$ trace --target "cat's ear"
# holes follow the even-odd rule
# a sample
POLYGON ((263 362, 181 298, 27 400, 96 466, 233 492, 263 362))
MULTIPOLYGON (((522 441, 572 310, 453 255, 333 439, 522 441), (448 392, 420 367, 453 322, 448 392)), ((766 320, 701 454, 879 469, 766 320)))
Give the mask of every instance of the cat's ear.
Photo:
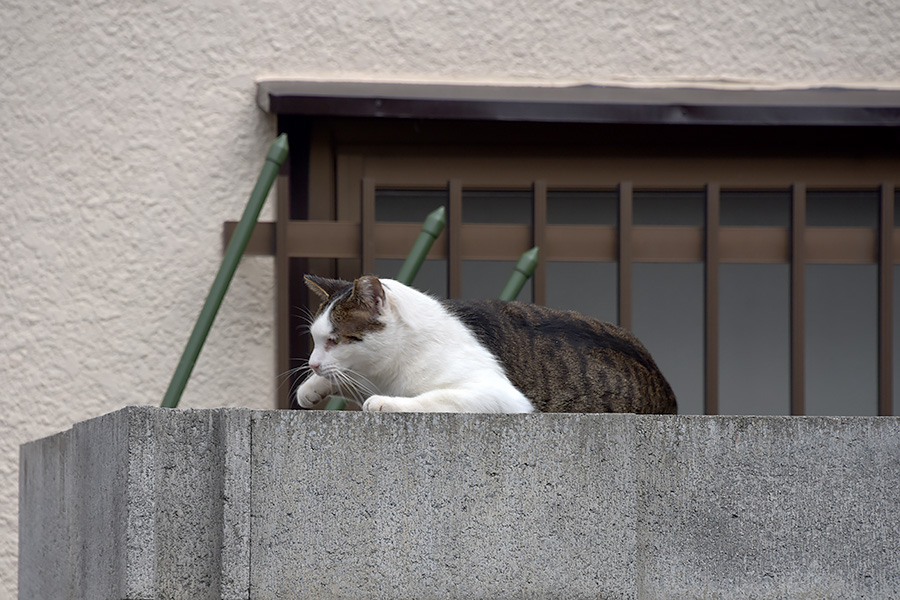
POLYGON ((384 289, 379 279, 374 276, 365 276, 355 280, 351 299, 355 299, 367 307, 379 313, 381 312, 384 305, 385 295, 384 289))
POLYGON ((312 275, 305 275, 304 280, 308 288, 312 291, 324 301, 328 300, 334 294, 349 287, 352 283, 342 280, 338 280, 325 278, 312 275))

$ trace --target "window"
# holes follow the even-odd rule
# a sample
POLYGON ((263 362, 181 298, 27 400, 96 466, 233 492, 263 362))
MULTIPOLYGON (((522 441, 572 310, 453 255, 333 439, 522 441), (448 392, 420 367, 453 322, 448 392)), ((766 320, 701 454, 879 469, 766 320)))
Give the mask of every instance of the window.
POLYGON ((450 220, 417 279, 416 286, 443 297, 496 297, 520 254, 535 244, 542 249, 538 272, 520 299, 578 311, 630 327, 652 352, 677 393, 682 414, 891 414, 893 410, 894 339, 900 337, 893 323, 895 300, 894 183, 900 170, 892 129, 883 126, 837 127, 790 124, 749 128, 726 124, 616 123, 467 120, 432 114, 417 119, 280 114, 279 127, 290 134, 292 155, 279 187, 279 222, 259 230, 261 252, 274 247, 278 269, 280 318, 279 371, 284 372, 309 351, 297 308, 311 302, 301 280, 305 271, 351 279, 366 271, 389 277, 397 272, 427 213, 443 204, 450 220))

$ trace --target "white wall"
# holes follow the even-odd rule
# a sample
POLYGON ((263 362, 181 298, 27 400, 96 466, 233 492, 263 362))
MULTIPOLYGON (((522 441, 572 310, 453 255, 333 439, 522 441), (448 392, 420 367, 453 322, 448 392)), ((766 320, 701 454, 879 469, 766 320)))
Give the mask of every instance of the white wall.
MULTIPOLYGON (((294 2, 271 0, 125 2, 100 0, 80 3, 2 2, 0 10, 0 370, 0 597, 14 597, 16 588, 17 445, 128 404, 158 404, 219 263, 221 222, 238 217, 275 129, 274 120, 256 108, 254 78, 264 75, 425 79, 429 80, 586 82, 699 80, 778 84, 899 84, 900 35, 897 2, 695 0, 610 2, 502 0, 294 2)), ((242 264, 183 399, 182 407, 242 406, 270 407, 275 390, 272 259, 252 258, 242 264)))

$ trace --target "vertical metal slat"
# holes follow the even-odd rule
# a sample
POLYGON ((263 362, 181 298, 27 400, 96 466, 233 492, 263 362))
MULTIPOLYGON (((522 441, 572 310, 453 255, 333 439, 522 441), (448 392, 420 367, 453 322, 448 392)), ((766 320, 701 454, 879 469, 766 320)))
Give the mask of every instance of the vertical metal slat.
POLYGON ((631 330, 632 326, 632 266, 633 254, 632 237, 633 221, 632 216, 633 194, 633 187, 631 181, 624 181, 619 184, 618 195, 618 317, 620 327, 631 330))
MULTIPOLYGON (((276 244, 275 248, 276 298, 276 370, 277 380, 280 384, 280 376, 291 373, 292 361, 291 337, 294 330, 292 326, 290 294, 291 279, 290 266, 291 261, 287 251, 287 233, 290 220, 290 160, 287 160, 276 181, 276 244)), ((280 409, 291 409, 290 391, 294 388, 290 380, 284 385, 276 385, 276 406, 280 409)))
POLYGON ((533 276, 533 302, 540 305, 546 305, 546 260, 545 235, 547 223, 547 186, 546 181, 538 180, 533 183, 533 246, 539 247, 538 264, 533 276))
POLYGON ((889 416, 893 414, 893 303, 893 248, 895 189, 893 182, 884 182, 880 190, 879 280, 878 319, 878 359, 879 363, 878 378, 878 415, 889 416))
POLYGON ((791 309, 790 313, 791 325, 791 415, 805 415, 805 356, 804 352, 805 338, 805 249, 806 214, 806 188, 804 183, 795 183, 792 188, 791 249, 791 309))
MULTIPOLYGON (((362 155, 354 155, 340 154, 337 158, 336 207, 337 221, 356 222, 361 222, 361 195, 362 187, 360 183, 363 177, 364 160, 362 155)), ((337 274, 339 278, 351 281, 360 275, 362 268, 361 260, 356 258, 337 259, 337 274)))
POLYGON ((459 179, 451 179, 448 184, 448 223, 447 227, 448 251, 448 298, 459 298, 461 294, 461 237, 462 215, 462 185, 459 179))
POLYGON ((361 247, 362 269, 362 274, 373 274, 375 271, 375 240, 374 232, 375 226, 375 181, 371 178, 363 178, 362 182, 361 221, 361 247))
POLYGON ((718 414, 719 366, 719 259, 720 188, 717 183, 709 183, 706 188, 705 282, 705 394, 705 413, 709 415, 718 414))

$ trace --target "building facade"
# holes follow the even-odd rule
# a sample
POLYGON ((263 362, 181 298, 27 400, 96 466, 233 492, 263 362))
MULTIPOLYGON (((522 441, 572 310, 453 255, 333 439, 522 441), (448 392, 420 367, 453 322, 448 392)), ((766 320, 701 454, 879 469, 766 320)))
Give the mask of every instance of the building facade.
MULTIPOLYGON (((462 83, 488 88, 511 85, 538 88, 586 84, 629 88, 782 89, 840 88, 891 91, 900 87, 898 8, 891 2, 631 2, 390 2, 267 2, 34 4, 0 4, 0 154, 0 220, 3 251, 0 352, 4 415, 0 421, 0 597, 15 597, 17 445, 126 405, 159 403, 220 261, 222 223, 240 215, 267 146, 286 121, 257 105, 258 80, 274 78, 314 81, 462 83)), ((685 186, 644 186, 619 174, 588 185, 555 186, 546 171, 526 185, 459 187, 460 193, 504 192, 490 200, 516 208, 516 194, 535 189, 534 181, 547 181, 548 212, 553 194, 568 192, 570 207, 589 201, 594 207, 632 181, 635 227, 702 227, 695 222, 658 225, 658 219, 704 216, 710 183, 719 185, 720 212, 763 221, 765 227, 784 228, 784 196, 806 183, 805 194, 855 194, 819 198, 822 216, 808 204, 808 227, 831 227, 828 218, 845 213, 840 225, 873 230, 863 251, 878 239, 887 178, 866 140, 879 139, 885 154, 894 130, 887 126, 872 138, 809 138, 804 151, 815 153, 815 144, 864 144, 841 149, 839 174, 851 178, 819 186, 814 179, 771 173, 774 185, 733 187, 723 173, 694 178, 685 186), (687 208, 667 217, 659 192, 676 193, 687 208), (742 213, 747 192, 776 194, 755 199, 756 214, 742 213)), ((276 357, 276 257, 251 255, 240 266, 181 404, 185 408, 221 406, 274 407, 283 371, 276 357)), ((848 324, 867 333, 856 341, 874 350, 860 358, 861 382, 877 381, 877 346, 878 266, 861 259, 843 274, 806 272, 806 290, 819 285, 825 298, 841 294, 865 322, 848 324)), ((788 327, 783 297, 791 289, 787 263, 777 261, 731 273, 722 258, 719 312, 738 311, 762 281, 777 290, 769 325, 774 334, 788 327)), ((618 278, 599 260, 585 276, 585 260, 562 260, 546 269, 542 291, 548 302, 564 302, 572 280, 590 281, 603 306, 619 306, 603 277, 618 278)), ((688 286, 670 299, 684 320, 632 305, 635 327, 653 348, 657 321, 671 322, 696 336, 704 287, 688 286)), ((706 276, 703 260, 661 266, 635 261, 632 290, 658 296, 653 286, 667 279, 698 281, 706 276)), ((385 210, 404 205, 403 193, 434 186, 403 180, 375 190, 385 210)), ((673 370, 690 374, 683 390, 705 388, 696 362, 673 370)), ((807 350, 827 348, 829 312, 822 337, 804 340, 807 350)), ((721 367, 747 360, 721 347, 721 367)), ((262 218, 277 220, 274 192, 262 218)), ((389 271, 393 258, 375 256, 376 266, 389 271)), ((569 208, 552 217, 564 221, 583 209, 569 208)), ((602 210, 585 226, 606 227, 602 210)), ((779 383, 791 374, 773 370, 768 377, 779 383)), ((877 390, 872 400, 865 410, 878 412, 877 390)), ((537 126, 555 136, 559 129, 544 123, 537 126)), ((546 231, 573 224, 550 221, 546 231)), ((775 355, 786 352, 783 340, 772 348, 775 355)), ((727 409, 724 390, 719 396, 720 413, 727 409)), ((461 294, 469 275, 460 270, 461 294)), ((740 322, 721 313, 721 324, 740 322)), ((819 392, 807 388, 807 405, 819 392)), ((754 333, 737 330, 729 340, 754 333)), ((528 128, 509 132, 528 137, 528 128)))

